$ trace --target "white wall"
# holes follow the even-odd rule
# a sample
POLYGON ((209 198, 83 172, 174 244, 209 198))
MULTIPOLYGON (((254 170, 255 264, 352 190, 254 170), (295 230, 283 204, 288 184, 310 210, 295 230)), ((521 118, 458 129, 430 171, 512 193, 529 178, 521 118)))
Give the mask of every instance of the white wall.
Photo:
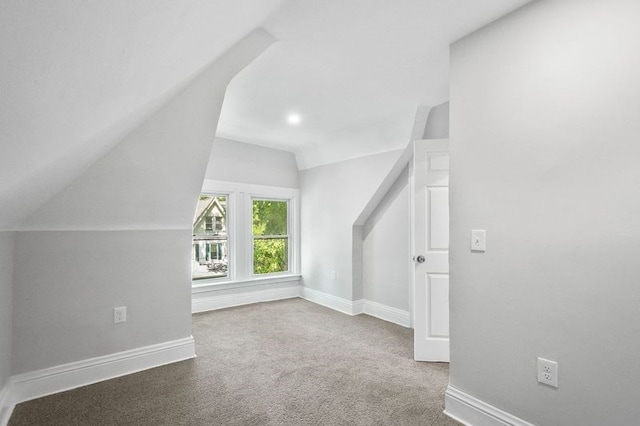
POLYGON ((204 176, 226 87, 231 78, 275 41, 264 31, 256 31, 238 43, 93 165, 80 177, 24 221, 17 239, 17 254, 15 260, 13 374, 20 373, 190 336, 190 253, 193 215, 204 176), (112 324, 112 308, 116 306, 126 306, 130 321, 117 325, 112 324))
POLYGON ((640 415, 638 402, 640 335, 639 307, 640 245, 640 49, 640 2, 587 0, 550 1, 540 0, 453 45, 451 53, 451 385, 536 425, 608 425, 636 424, 640 415), (559 361, 559 389, 553 389, 536 383, 536 356, 559 361), (470 229, 487 229, 487 253, 469 252, 470 229))
POLYGON ((301 250, 303 285, 307 287, 349 300, 353 300, 352 267, 353 224, 373 194, 398 158, 400 151, 391 152, 369 156, 300 171, 301 207, 301 250), (336 271, 336 279, 332 280, 331 271, 336 271))
POLYGON ((294 154, 290 152, 254 145, 217 137, 214 141, 210 156, 205 178, 215 180, 291 188, 299 188, 298 171, 294 154))
POLYGON ((409 235, 410 229, 408 167, 403 172, 364 225, 362 246, 363 260, 363 298, 378 303, 406 311, 410 311, 410 258, 409 235))
POLYGON ((445 139, 449 138, 450 105, 449 102, 445 102, 430 109, 426 123, 423 138, 426 139, 445 139))
MULTIPOLYGON (((14 247, 15 233, 11 232, 0 232, 0 396, 5 387, 8 383, 11 373, 11 359, 12 337, 13 330, 12 326, 13 272, 14 247)), ((4 408, 0 405, 0 411, 4 408)))
POLYGON ((190 264, 191 230, 155 231, 77 231, 21 232, 17 237, 14 303, 13 375, 75 361, 183 338, 191 335, 190 310, 190 264), (127 323, 114 325, 112 307, 127 306, 127 323))

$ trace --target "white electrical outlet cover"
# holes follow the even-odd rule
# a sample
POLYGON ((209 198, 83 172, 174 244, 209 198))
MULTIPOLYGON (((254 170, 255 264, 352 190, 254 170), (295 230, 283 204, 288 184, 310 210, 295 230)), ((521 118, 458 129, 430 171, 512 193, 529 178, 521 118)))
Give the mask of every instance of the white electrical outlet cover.
POLYGON ((558 386, 558 362, 538 357, 537 360, 537 364, 538 382, 557 388, 558 386))
POLYGON ((126 307, 117 307, 113 309, 113 320, 114 324, 122 323, 127 321, 127 316, 126 307))

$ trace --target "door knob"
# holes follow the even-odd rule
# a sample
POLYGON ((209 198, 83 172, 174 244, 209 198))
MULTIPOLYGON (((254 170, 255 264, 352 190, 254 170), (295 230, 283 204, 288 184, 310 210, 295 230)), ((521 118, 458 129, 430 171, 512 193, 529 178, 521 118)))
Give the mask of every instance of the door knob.
POLYGON ((426 260, 425 256, 421 255, 414 257, 414 261, 417 261, 419 263, 424 263, 426 260))

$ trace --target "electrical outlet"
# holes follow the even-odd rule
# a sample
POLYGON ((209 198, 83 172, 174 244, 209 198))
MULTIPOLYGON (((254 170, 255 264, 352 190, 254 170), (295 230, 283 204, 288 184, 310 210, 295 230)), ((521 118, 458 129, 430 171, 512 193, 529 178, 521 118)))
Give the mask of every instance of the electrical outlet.
POLYGON ((113 320, 114 324, 126 322, 127 318, 126 306, 122 306, 124 307, 119 307, 113 308, 113 320))
POLYGON ((331 278, 332 280, 336 280, 337 276, 336 272, 337 271, 333 270, 331 272, 331 278))
POLYGON ((558 386, 558 364, 557 362, 538 357, 537 360, 538 382, 557 388, 558 386))

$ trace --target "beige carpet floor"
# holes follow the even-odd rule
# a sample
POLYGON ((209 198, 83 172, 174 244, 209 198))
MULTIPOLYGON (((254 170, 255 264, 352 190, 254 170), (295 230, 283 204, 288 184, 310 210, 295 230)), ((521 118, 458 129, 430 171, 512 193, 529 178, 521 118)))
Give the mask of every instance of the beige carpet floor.
POLYGON ((448 363, 417 363, 412 360, 412 330, 363 315, 351 317, 300 299, 257 304, 194 315, 192 324, 198 358, 145 371, 20 404, 15 408, 9 426, 32 425, 395 425, 459 425, 443 415, 445 387, 448 381, 448 363))

